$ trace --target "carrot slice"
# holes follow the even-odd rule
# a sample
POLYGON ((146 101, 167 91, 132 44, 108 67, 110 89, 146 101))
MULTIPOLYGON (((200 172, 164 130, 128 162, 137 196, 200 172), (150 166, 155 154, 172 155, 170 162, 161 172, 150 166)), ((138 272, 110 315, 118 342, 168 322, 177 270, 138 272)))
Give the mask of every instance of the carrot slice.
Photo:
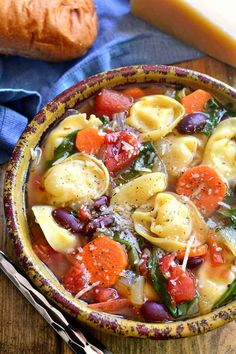
POLYGON ((187 114, 190 114, 194 112, 200 112, 204 111, 204 107, 207 101, 212 98, 212 95, 209 93, 201 89, 199 89, 182 98, 180 102, 184 107, 187 114))
POLYGON ((205 216, 208 216, 214 212, 217 208, 219 203, 224 199, 227 189, 225 184, 222 179, 219 175, 212 167, 204 165, 200 165, 191 168, 186 171, 178 180, 176 189, 177 193, 189 197, 205 216))
POLYGON ((131 87, 126 89, 122 92, 127 96, 129 96, 133 98, 134 99, 138 99, 144 96, 145 94, 143 90, 141 88, 137 87, 131 87))
MULTIPOLYGON (((206 244, 201 245, 196 247, 191 247, 190 250, 189 254, 189 258, 199 257, 204 256, 207 252, 208 248, 206 244)), ((179 250, 177 254, 177 259, 181 261, 182 260, 184 259, 185 254, 185 250, 179 250)))
POLYGON ((107 287, 111 286, 115 284, 121 272, 126 268, 128 264, 128 260, 126 252, 124 248, 120 244, 105 236, 102 236, 95 239, 84 246, 82 255, 84 264, 90 274, 91 278, 90 279, 91 283, 100 282, 99 286, 107 287))
POLYGON ((82 130, 77 133, 75 143, 77 150, 90 154, 97 154, 104 142, 104 136, 100 135, 98 129, 94 127, 89 127, 82 130))
POLYGON ((116 300, 111 300, 106 302, 102 302, 98 303, 90 304, 87 306, 95 310, 111 313, 117 314, 118 313, 126 308, 127 308, 132 305, 128 299, 114 299, 116 300))

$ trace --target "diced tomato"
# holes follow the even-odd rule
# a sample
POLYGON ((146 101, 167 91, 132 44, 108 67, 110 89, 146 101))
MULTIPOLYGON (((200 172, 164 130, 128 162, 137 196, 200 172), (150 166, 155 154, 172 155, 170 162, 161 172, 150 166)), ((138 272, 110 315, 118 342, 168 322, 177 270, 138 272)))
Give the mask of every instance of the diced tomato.
POLYGON ((148 265, 150 257, 150 250, 146 248, 142 251, 142 255, 141 256, 139 268, 140 274, 141 275, 145 277, 148 277, 149 275, 148 265))
POLYGON ((82 263, 78 262, 75 265, 71 266, 67 273, 63 276, 62 280, 62 284, 63 284, 65 288, 73 294, 77 294, 80 290, 82 290, 87 283, 88 285, 89 277, 89 276, 84 265, 82 263))
POLYGON ((209 234, 208 237, 208 242, 210 258, 212 263, 216 265, 225 263, 224 262, 223 254, 224 248, 224 247, 221 243, 217 241, 215 236, 213 234, 209 234))
POLYGON ((169 254, 167 255, 162 257, 160 261, 160 267, 161 271, 164 275, 169 272, 170 269, 174 262, 175 256, 175 254, 169 254))
POLYGON ((116 289, 112 288, 108 288, 100 287, 99 286, 93 289, 93 297, 96 302, 105 302, 113 300, 119 298, 119 296, 116 289))
POLYGON ((100 93, 96 96, 94 104, 95 113, 98 117, 105 116, 112 117, 113 114, 128 111, 133 102, 132 98, 114 90, 106 89, 102 89, 100 93))
POLYGON ((160 263, 160 268, 167 281, 167 288, 168 292, 172 299, 175 304, 185 301, 190 301, 194 298, 195 292, 195 288, 194 279, 192 278, 187 270, 183 270, 180 265, 175 264, 174 260, 176 255, 174 254, 170 254, 161 258, 160 263))
POLYGON ((170 277, 167 281, 167 289, 171 297, 176 304, 180 303, 184 301, 192 301, 195 295, 195 286, 193 278, 190 276, 188 272, 183 270, 181 266, 177 265, 177 266, 171 268, 170 273, 170 277))
POLYGON ((46 239, 42 236, 43 237, 37 237, 37 239, 33 242, 32 247, 34 251, 41 261, 47 265, 56 276, 60 279, 63 274, 67 271, 68 267, 68 263, 64 255, 54 250, 48 243, 46 239))
POLYGON ((32 238, 33 242, 32 247, 37 256, 39 257, 41 261, 48 265, 52 262, 50 261, 57 258, 59 259, 61 258, 61 254, 53 249, 49 244, 45 238, 41 229, 38 224, 32 224, 31 227, 32 238))
POLYGON ((66 259, 67 259, 70 264, 70 265, 74 265, 78 263, 78 261, 81 261, 82 259, 81 252, 82 254, 82 248, 81 246, 80 251, 73 251, 75 252, 65 254, 66 259))
POLYGON ((110 172, 116 172, 128 166, 132 162, 133 162, 138 155, 139 151, 140 144, 137 139, 135 135, 129 132, 125 131, 120 131, 118 132, 110 133, 105 136, 105 142, 106 146, 105 155, 105 164, 110 172))
POLYGON ((115 299, 107 302, 90 304, 89 303, 88 307, 94 309, 92 310, 96 310, 109 313, 114 314, 122 315, 129 319, 136 320, 140 320, 140 309, 132 305, 128 299, 123 299, 118 298, 120 299, 115 299))
POLYGON ((32 247, 34 251, 41 261, 47 264, 50 259, 51 254, 55 253, 54 252, 54 251, 50 246, 49 244, 43 243, 35 243, 37 242, 33 243, 32 247))

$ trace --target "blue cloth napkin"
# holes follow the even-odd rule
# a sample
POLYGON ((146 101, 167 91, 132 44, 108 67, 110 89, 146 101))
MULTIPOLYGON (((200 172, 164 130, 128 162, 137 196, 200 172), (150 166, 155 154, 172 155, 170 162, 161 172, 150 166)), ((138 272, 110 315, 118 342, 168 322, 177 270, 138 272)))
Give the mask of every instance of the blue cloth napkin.
POLYGON ((6 162, 19 137, 23 131, 29 119, 33 117, 45 103, 72 85, 89 76, 112 68, 135 64, 169 64, 200 57, 202 53, 163 33, 131 15, 128 0, 95 0, 99 21, 99 30, 96 42, 86 55, 78 59, 63 63, 55 64, 18 57, 0 57, 0 163, 6 162))

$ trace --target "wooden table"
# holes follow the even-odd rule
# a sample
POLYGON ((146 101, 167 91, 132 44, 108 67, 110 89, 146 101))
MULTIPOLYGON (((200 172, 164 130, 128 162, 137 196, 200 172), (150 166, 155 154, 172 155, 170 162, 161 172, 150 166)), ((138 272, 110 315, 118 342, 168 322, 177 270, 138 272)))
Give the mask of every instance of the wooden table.
MULTIPOLYGON (((0 271, 0 354, 71 354, 72 352, 38 313, 34 309, 7 278, 0 271)), ((194 337, 183 339, 163 341, 142 340, 116 337, 98 332, 94 331, 95 336, 99 339, 115 354, 147 354, 151 353, 180 354, 231 354, 236 353, 236 322, 227 325, 219 329, 206 334, 194 337)), ((179 64, 180 66, 206 73, 231 85, 236 87, 236 70, 213 59, 206 57, 199 60, 179 64)), ((0 248, 14 260, 16 259, 10 242, 6 235, 5 228, 3 210, 3 202, 1 202, 0 209, 0 248)), ((0 200, 2 201, 2 192, 4 172, 4 166, 0 166, 0 200)))

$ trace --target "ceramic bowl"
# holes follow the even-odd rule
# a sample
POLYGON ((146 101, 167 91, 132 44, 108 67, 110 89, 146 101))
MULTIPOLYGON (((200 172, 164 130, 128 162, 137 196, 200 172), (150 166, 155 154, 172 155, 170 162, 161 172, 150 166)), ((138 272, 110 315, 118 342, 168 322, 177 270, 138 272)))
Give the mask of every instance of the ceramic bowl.
POLYGON ((144 83, 179 84, 188 86, 194 89, 201 88, 208 90, 223 101, 232 102, 236 107, 236 90, 223 83, 203 74, 175 67, 167 66, 144 65, 120 68, 93 76, 68 89, 46 105, 35 117, 30 123, 21 137, 13 153, 6 172, 5 195, 5 210, 8 229, 17 255, 24 270, 33 282, 49 299, 75 318, 90 326, 112 334, 144 338, 163 339, 185 337, 203 333, 223 325, 236 318, 236 301, 231 303, 208 314, 183 321, 178 321, 170 323, 144 323, 123 319, 107 314, 91 310, 79 300, 74 299, 58 282, 33 252, 30 239, 30 231, 27 223, 25 189, 31 156, 30 149, 36 147, 41 141, 46 133, 63 115, 67 109, 75 108, 94 95, 102 88, 107 87, 112 88, 125 85, 144 83))

